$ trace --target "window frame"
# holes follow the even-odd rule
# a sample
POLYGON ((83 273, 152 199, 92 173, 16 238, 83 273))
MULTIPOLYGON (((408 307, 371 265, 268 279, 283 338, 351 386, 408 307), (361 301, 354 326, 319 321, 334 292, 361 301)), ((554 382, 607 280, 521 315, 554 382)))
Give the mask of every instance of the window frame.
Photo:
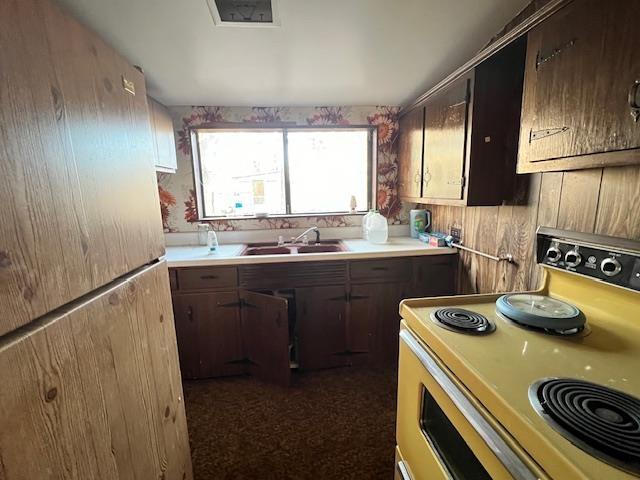
POLYGON ((191 146, 192 166, 192 176, 195 188, 195 197, 196 209, 199 221, 235 219, 254 219, 265 218, 264 216, 247 215, 237 216, 205 216, 204 207, 200 146, 198 139, 198 132, 224 130, 230 131, 267 130, 282 130, 283 144, 283 160, 286 213, 278 214, 268 214, 266 218, 289 218, 335 216, 356 215, 363 215, 376 205, 377 195, 377 127, 366 124, 342 125, 299 125, 288 122, 248 124, 240 123, 216 123, 189 127, 189 134, 191 146), (364 130, 368 131, 367 142, 367 183, 368 187, 366 209, 353 214, 349 210, 334 212, 291 213, 291 204, 288 153, 288 131, 315 131, 364 130))

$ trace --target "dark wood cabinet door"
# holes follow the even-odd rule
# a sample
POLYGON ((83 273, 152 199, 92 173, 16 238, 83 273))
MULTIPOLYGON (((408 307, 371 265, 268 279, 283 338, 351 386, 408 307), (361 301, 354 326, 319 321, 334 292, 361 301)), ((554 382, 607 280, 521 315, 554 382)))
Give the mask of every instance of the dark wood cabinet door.
POLYGON ((378 364, 386 364, 397 362, 399 325, 400 325, 399 304, 401 300, 407 297, 409 289, 409 283, 381 283, 379 284, 352 285, 350 297, 350 312, 348 324, 348 338, 350 350, 354 352, 351 362, 355 364, 368 362, 378 364))
POLYGON ((435 256, 414 257, 413 261, 414 267, 414 277, 408 296, 414 298, 436 296, 447 296, 455 294, 455 280, 458 257, 458 255, 439 255, 435 256))
POLYGON ((237 291, 190 294, 174 294, 173 302, 181 370, 184 378, 207 378, 219 376, 241 374, 245 371, 239 300, 237 291))
POLYGON ((425 106, 425 128, 424 151, 423 182, 422 196, 426 198, 458 200, 463 199, 463 193, 468 123, 471 86, 473 73, 470 73, 430 99, 425 106))
POLYGON ((242 320, 242 336, 248 363, 249 373, 262 380, 284 386, 288 386, 290 382, 290 372, 288 306, 287 299, 276 296, 241 290, 239 294, 242 304, 241 312, 242 320))
POLYGON ((295 290, 296 302, 298 349, 299 364, 301 369, 315 369, 348 365, 348 347, 346 337, 347 294, 345 286, 323 286, 319 287, 300 288, 295 290))
POLYGON ((618 0, 612 3, 595 0, 573 1, 529 33, 528 42, 518 165, 518 172, 571 169, 605 165, 623 159, 627 162, 640 160, 640 155, 618 157, 582 157, 589 154, 640 148, 640 122, 635 115, 640 116, 640 54, 638 56, 640 4, 637 0, 618 0), (573 157, 564 161, 550 161, 564 157, 573 157))
POLYGON ((399 186, 400 196, 403 198, 413 199, 421 197, 422 191, 422 175, 423 153, 424 129, 424 108, 416 108, 400 118, 399 125, 398 150, 399 176, 399 186))

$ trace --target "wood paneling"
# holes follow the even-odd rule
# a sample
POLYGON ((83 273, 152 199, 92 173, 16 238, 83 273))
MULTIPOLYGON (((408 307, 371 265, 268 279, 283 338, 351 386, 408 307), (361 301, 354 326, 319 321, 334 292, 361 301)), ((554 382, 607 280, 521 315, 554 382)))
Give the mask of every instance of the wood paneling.
POLYGON ((424 108, 417 108, 400 118, 398 143, 399 173, 398 175, 400 196, 410 198, 412 197, 417 198, 421 197, 422 190, 423 143, 424 141, 424 108))
POLYGON ((6 480, 27 480, 51 478, 96 479, 153 479, 180 480, 192 478, 183 396, 177 360, 176 344, 165 262, 126 278, 87 301, 73 306, 61 313, 41 318, 24 329, 5 336, 0 343, 0 423, 1 479, 6 480))
POLYGON ((640 61, 636 53, 640 38, 635 19, 640 15, 640 4, 635 0, 619 0, 615 2, 602 2, 598 0, 573 1, 529 33, 518 165, 518 172, 528 172, 577 169, 638 162, 640 158, 638 152, 630 154, 603 153, 640 148, 640 125, 632 115, 634 109, 640 116, 640 97, 636 83, 639 79, 640 61), (605 154, 597 156, 586 156, 593 153, 605 154))
POLYGON ((448 232, 452 225, 463 229, 463 243, 478 250, 496 255, 511 253, 517 259, 515 264, 499 263, 465 252, 461 252, 457 289, 459 293, 485 293, 499 291, 525 290, 536 287, 541 276, 534 260, 535 230, 540 225, 640 240, 640 211, 637 207, 640 200, 640 166, 628 166, 565 172, 550 172, 518 176, 518 193, 516 201, 499 207, 462 207, 427 205, 432 211, 434 230, 448 232))
POLYGON ((610 168, 604 169, 600 189, 598 214, 596 219, 595 234, 607 234, 607 232, 615 232, 618 236, 635 239, 640 238, 640 167, 629 166, 631 167, 610 168))
POLYGON ((164 247, 153 164, 153 151, 143 76, 97 37, 47 0, 6 0, 0 6, 0 106, 0 336, 162 255, 164 247), (136 96, 123 91, 122 76, 135 83, 136 96))

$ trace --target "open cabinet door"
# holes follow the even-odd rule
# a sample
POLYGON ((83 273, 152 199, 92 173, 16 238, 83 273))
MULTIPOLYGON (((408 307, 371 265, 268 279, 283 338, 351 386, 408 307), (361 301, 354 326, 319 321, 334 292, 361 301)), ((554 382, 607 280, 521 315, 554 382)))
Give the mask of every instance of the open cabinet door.
POLYGON ((253 375, 262 380, 284 386, 288 386, 290 381, 289 335, 288 326, 288 303, 286 299, 276 296, 241 290, 240 295, 242 304, 241 313, 243 335, 246 355, 250 363, 249 372, 253 375))

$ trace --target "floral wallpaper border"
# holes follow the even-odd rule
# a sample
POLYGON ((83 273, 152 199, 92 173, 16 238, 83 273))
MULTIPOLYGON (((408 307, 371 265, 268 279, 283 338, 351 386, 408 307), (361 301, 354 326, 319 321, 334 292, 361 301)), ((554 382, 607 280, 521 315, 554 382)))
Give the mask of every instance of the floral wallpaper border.
MULTIPOLYGON (((293 122, 298 125, 356 125, 369 124, 377 127, 377 207, 388 218, 390 224, 407 223, 407 210, 400 201, 398 194, 398 179, 397 146, 399 107, 387 106, 356 107, 242 107, 187 106, 170 108, 176 135, 177 161, 178 168, 175 174, 157 173, 162 220, 165 232, 188 232, 196 230, 197 216, 193 178, 189 128, 201 125, 220 122, 246 124, 293 122)), ((343 227, 361 225, 361 216, 344 214, 333 216, 285 217, 258 219, 236 219, 214 220, 209 222, 214 229, 226 231, 236 230, 304 228, 313 225, 324 227, 343 227)))

